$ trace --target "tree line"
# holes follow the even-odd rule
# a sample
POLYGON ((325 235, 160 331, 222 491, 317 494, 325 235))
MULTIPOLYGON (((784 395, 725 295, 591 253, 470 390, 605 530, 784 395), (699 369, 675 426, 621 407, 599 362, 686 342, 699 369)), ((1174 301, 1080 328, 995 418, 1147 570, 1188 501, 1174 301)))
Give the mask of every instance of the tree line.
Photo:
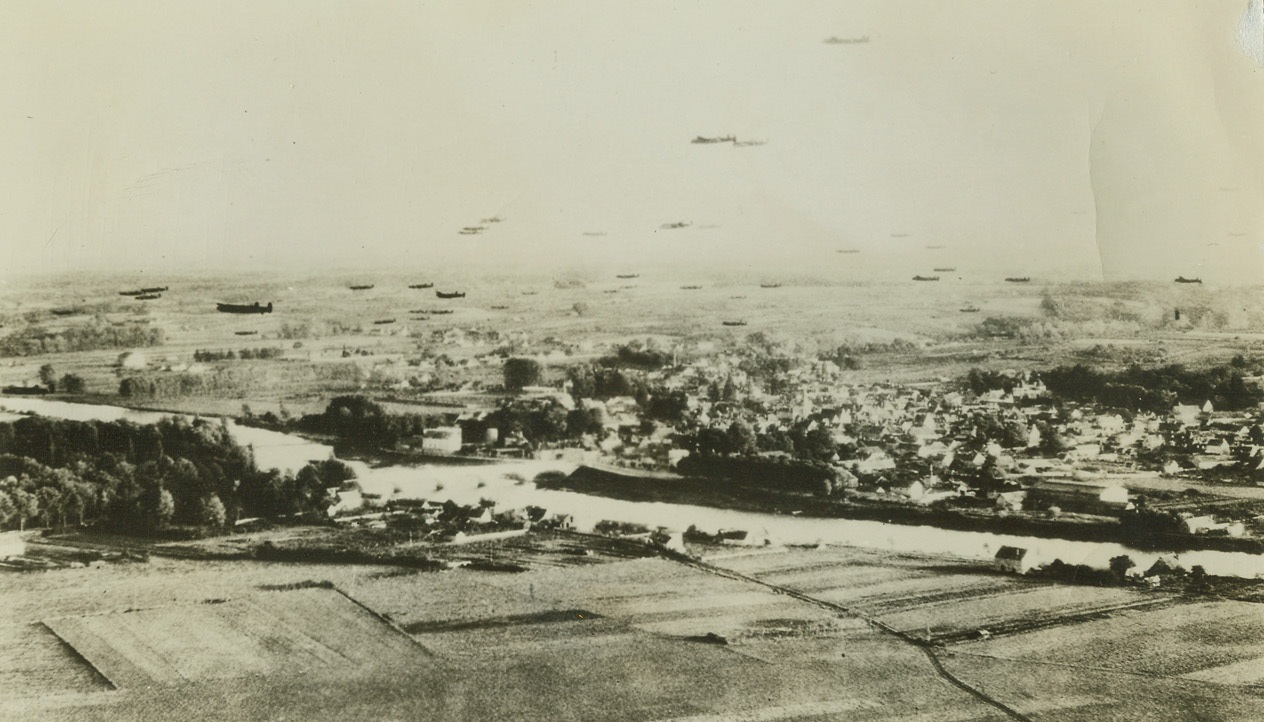
POLYGON ((55 331, 39 326, 32 326, 10 334, 0 339, 0 356, 28 356, 57 353, 157 346, 165 343, 165 332, 161 328, 135 324, 115 325, 105 321, 95 321, 78 325, 73 325, 61 331, 55 331))
POLYGON ((584 363, 572 365, 568 370, 567 378, 570 383, 570 393, 576 400, 589 399, 606 399, 622 396, 630 396, 640 400, 649 397, 650 385, 644 373, 638 370, 584 363))
POLYGON ((827 464, 816 460, 735 456, 691 455, 680 460, 676 470, 682 474, 720 480, 729 483, 773 491, 828 496, 841 491, 839 474, 827 464))
POLYGON ((279 358, 284 354, 284 350, 278 347, 264 347, 262 348, 244 348, 237 351, 230 349, 222 351, 203 350, 199 349, 194 352, 194 361, 199 362, 212 362, 230 360, 265 360, 279 358))
MULTIPOLYGON (((1264 389, 1247 381, 1247 373, 1258 369, 1258 365, 1238 355, 1229 363, 1200 368, 1190 368, 1180 364, 1144 367, 1136 363, 1120 370, 1103 370, 1085 364, 1063 365, 1042 371, 1037 374, 1054 397, 1062 400, 1096 404, 1119 409, 1165 413, 1178 403, 1200 404, 1210 400, 1215 408, 1221 410, 1237 410, 1253 408, 1264 400, 1264 389)), ((1005 373, 974 368, 963 379, 972 392, 980 394, 997 389, 1011 392, 1018 379, 1005 373)))
POLYGON ((355 387, 362 383, 364 375, 354 363, 322 363, 318 364, 287 364, 265 368, 259 366, 214 368, 201 373, 145 373, 129 375, 119 380, 118 395, 128 398, 173 398, 191 396, 243 397, 261 389, 272 387, 279 383, 293 383, 309 381, 319 384, 324 388, 355 387))
POLYGON ((1061 366, 1042 372, 1041 377, 1051 393, 1060 398, 1137 411, 1168 412, 1176 403, 1197 404, 1210 400, 1215 408, 1221 410, 1236 410, 1252 408, 1264 400, 1264 392, 1257 385, 1247 383, 1242 370, 1232 365, 1219 365, 1201 369, 1193 369, 1177 364, 1146 368, 1136 365, 1117 371, 1103 371, 1081 364, 1071 366, 1061 366))
POLYGON ((125 533, 156 533, 173 524, 218 529, 244 517, 268 517, 322 510, 327 489, 355 476, 350 469, 335 459, 308 465, 297 473, 258 469, 250 450, 234 442, 225 423, 198 419, 167 418, 155 424, 140 425, 127 421, 72 421, 33 416, 0 425, 0 527, 22 529, 35 520, 47 526, 93 523, 125 533))
POLYGON ((335 436, 355 444, 379 448, 392 448, 403 439, 420 435, 427 428, 441 425, 442 419, 433 415, 388 413, 381 405, 362 395, 346 395, 333 398, 322 413, 303 415, 295 424, 299 431, 335 436))
POLYGON ((235 396, 240 395, 251 389, 254 384, 249 373, 244 374, 235 369, 218 369, 204 373, 153 374, 128 376, 120 380, 118 394, 125 398, 165 398, 214 395, 219 396, 235 396))

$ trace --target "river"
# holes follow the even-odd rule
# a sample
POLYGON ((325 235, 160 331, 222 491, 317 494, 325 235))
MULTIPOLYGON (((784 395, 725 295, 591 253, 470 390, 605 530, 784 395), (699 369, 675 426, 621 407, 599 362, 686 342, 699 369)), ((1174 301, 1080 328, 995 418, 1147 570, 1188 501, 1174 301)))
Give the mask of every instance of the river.
MULTIPOLYGON (((832 544, 918 554, 944 554, 967 559, 990 560, 1001 546, 1025 547, 1036 564, 1057 560, 1106 569, 1110 558, 1127 553, 1143 570, 1161 554, 1127 548, 1117 543, 1073 541, 892 524, 861 520, 813 518, 730 510, 696 505, 625 501, 567 491, 539 489, 529 481, 541 472, 553 470, 569 472, 573 467, 557 462, 520 461, 478 466, 402 465, 373 468, 360 461, 347 461, 356 471, 362 490, 387 497, 422 498, 470 504, 487 497, 506 507, 540 506, 552 513, 571 513, 579 530, 589 530, 602 519, 630 522, 680 531, 694 524, 701 530, 744 529, 754 543, 789 544, 832 544)), ((230 420, 229 429, 238 442, 252 447, 260 467, 296 470, 311 460, 333 457, 332 447, 288 434, 238 425, 230 420)), ((77 420, 126 420, 148 424, 174 414, 20 397, 0 397, 0 412, 27 413, 77 420)), ((1264 555, 1236 552, 1194 551, 1162 554, 1188 568, 1201 564, 1209 574, 1250 578, 1264 577, 1264 555)))

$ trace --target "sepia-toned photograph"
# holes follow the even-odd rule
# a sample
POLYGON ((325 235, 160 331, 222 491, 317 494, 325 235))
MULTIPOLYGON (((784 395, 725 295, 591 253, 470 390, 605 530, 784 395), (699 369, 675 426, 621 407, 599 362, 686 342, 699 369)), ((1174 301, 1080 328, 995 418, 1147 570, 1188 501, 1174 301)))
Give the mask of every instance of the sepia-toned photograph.
POLYGON ((378 722, 1264 721, 1264 2, 1260 0, 220 0, 8 0, 0 5, 0 413, 0 721, 93 722, 332 720, 378 722))

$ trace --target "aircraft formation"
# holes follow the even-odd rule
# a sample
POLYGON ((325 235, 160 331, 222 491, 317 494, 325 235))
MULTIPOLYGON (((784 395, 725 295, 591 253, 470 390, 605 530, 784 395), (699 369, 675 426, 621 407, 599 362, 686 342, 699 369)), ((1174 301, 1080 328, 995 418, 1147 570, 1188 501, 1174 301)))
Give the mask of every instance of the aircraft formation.
POLYGON ((481 219, 478 225, 466 226, 461 228, 458 232, 461 235, 480 235, 486 231, 492 225, 502 223, 505 219, 498 215, 481 219))
POLYGON ((734 135, 727 135, 725 136, 697 136, 690 142, 693 144, 718 144, 729 143, 734 147, 747 147, 764 145, 767 141, 751 140, 740 140, 734 135))

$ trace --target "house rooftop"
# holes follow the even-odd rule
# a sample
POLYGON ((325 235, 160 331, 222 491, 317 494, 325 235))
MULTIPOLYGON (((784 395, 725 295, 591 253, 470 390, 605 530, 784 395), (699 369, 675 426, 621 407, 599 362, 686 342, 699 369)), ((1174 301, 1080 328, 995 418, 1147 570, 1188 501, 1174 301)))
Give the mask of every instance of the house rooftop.
POLYGON ((1002 546, 996 553, 995 558, 1003 560, 1021 560, 1028 554, 1028 549, 1010 546, 1002 546))

